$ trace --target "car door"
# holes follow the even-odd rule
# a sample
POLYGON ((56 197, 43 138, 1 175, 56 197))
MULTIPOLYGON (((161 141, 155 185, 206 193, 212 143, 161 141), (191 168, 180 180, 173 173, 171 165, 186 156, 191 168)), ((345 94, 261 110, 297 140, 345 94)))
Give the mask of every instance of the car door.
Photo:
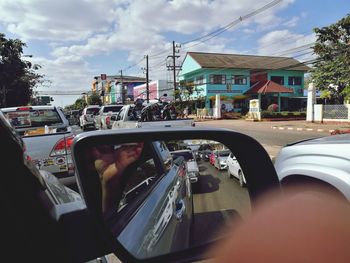
POLYGON ((233 174, 233 155, 234 154, 230 153, 227 159, 227 168, 230 174, 233 174))
MULTIPOLYGON (((143 199, 142 203, 133 214, 132 218, 124 219, 129 222, 118 235, 117 239, 133 254, 138 257, 143 258, 153 255, 158 255, 182 249, 188 246, 190 241, 189 236, 192 217, 192 196, 187 185, 186 168, 184 158, 179 159, 177 163, 172 162, 171 156, 163 142, 153 142, 154 152, 154 156, 136 168, 136 171, 150 173, 145 171, 151 171, 152 177, 150 185, 143 184, 143 188, 140 192, 149 190, 151 189, 150 193, 143 199)), ((128 206, 132 207, 130 201, 128 206)), ((142 192, 137 195, 142 196, 142 192)), ((122 209, 120 212, 125 214, 122 209)), ((126 207, 126 213, 128 208, 126 207)))
POLYGON ((123 123, 124 121, 124 114, 126 110, 124 106, 118 113, 116 117, 116 121, 113 123, 113 127, 121 128, 125 128, 123 123))

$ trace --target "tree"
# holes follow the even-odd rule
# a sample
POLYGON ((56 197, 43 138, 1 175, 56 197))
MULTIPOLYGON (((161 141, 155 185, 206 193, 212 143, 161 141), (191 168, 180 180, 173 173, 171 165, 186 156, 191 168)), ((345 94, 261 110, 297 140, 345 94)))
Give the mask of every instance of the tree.
POLYGON ((102 102, 100 96, 97 92, 92 92, 92 93, 88 98, 88 104, 91 105, 102 105, 102 102))
POLYGON ((84 97, 81 97, 76 100, 74 104, 66 106, 65 109, 66 110, 82 110, 87 106, 87 102, 86 104, 84 97))
POLYGON ((350 16, 349 14, 337 22, 327 27, 319 28, 315 28, 314 31, 317 37, 317 40, 313 48, 315 54, 318 56, 311 72, 313 81, 318 89, 322 90, 326 90, 325 94, 330 94, 332 103, 343 103, 344 99, 350 99, 350 16))
POLYGON ((41 65, 33 65, 28 61, 22 60, 23 48, 27 45, 18 39, 6 39, 4 34, 0 33, 0 92, 1 96, 0 103, 0 107, 8 107, 13 106, 26 105, 29 103, 33 93, 34 86, 43 82, 43 75, 38 75, 35 71, 39 69, 41 65))

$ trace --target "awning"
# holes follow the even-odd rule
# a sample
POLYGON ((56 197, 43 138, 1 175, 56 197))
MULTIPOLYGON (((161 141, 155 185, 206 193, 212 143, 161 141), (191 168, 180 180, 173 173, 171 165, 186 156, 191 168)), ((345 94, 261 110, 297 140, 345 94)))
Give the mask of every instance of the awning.
POLYGON ((266 80, 268 81, 260 81, 253 84, 249 90, 244 93, 247 94, 257 94, 276 93, 294 93, 293 89, 291 89, 276 83, 270 80, 266 80))

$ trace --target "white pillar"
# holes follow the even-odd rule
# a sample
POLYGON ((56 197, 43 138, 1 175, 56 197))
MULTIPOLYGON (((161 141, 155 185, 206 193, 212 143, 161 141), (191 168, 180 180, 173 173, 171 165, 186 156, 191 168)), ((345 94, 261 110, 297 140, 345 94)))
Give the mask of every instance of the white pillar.
POLYGON ((308 121, 313 122, 314 120, 314 110, 313 112, 315 101, 316 103, 316 93, 315 88, 313 83, 310 83, 308 87, 307 107, 306 121, 308 121))
POLYGON ((220 94, 216 94, 216 98, 214 112, 214 118, 219 119, 221 118, 221 107, 220 94))

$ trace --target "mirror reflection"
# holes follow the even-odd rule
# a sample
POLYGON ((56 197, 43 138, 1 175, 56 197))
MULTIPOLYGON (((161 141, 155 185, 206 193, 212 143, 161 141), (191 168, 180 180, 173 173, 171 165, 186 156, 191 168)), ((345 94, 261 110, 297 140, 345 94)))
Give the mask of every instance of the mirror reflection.
POLYGON ((88 151, 86 160, 92 164, 93 175, 98 176, 101 184, 101 208, 105 224, 117 240, 131 253, 138 258, 147 258, 204 244, 224 237, 228 227, 234 227, 250 213, 250 200, 243 171, 232 150, 217 141, 197 140, 159 141, 142 141, 112 145, 100 145, 92 148, 88 151))

